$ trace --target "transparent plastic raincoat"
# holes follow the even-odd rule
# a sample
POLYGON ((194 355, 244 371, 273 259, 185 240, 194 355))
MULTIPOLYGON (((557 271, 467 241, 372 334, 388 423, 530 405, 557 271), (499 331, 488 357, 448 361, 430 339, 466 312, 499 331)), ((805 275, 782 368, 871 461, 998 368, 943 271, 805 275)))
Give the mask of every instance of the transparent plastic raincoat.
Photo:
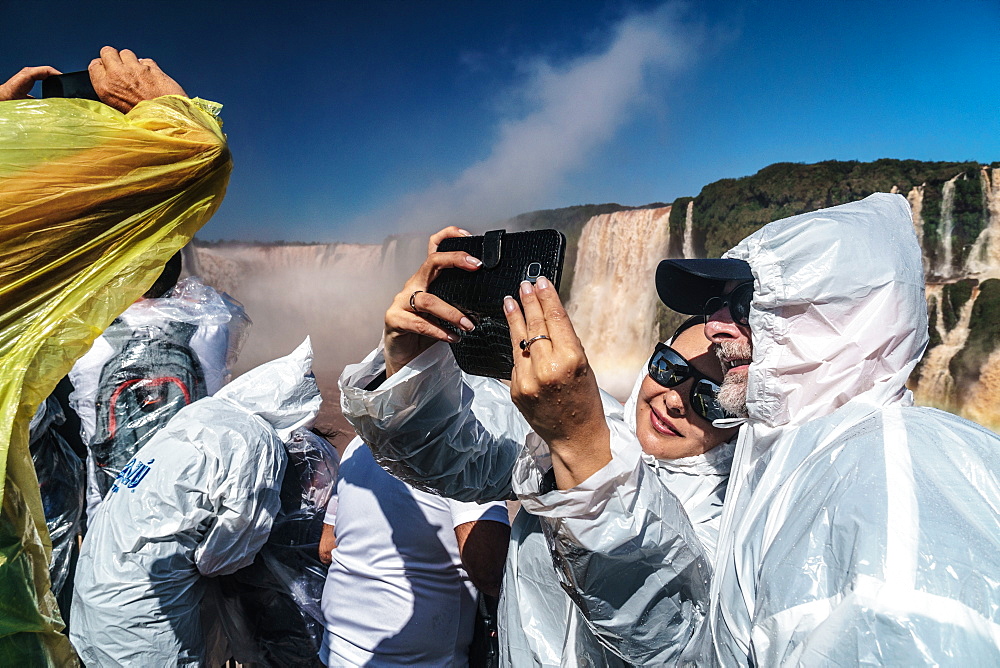
MULTIPOLYGON (((564 522, 562 516, 580 508, 550 492, 544 478, 550 467, 546 445, 532 431, 511 401, 509 388, 497 380, 463 374, 445 343, 433 346, 373 391, 363 390, 385 367, 379 350, 360 364, 348 366, 341 377, 342 409, 384 467, 413 486, 463 501, 483 501, 513 498, 516 489, 525 507, 537 514, 521 511, 513 522, 499 610, 502 666, 622 666, 616 639, 602 644, 597 637, 609 635, 604 628, 589 625, 582 611, 591 612, 586 604, 575 605, 561 584, 557 568, 569 550, 559 547, 553 552, 545 533, 555 534, 554 543, 567 546, 559 532, 573 531, 573 524, 564 522)), ((677 519, 673 526, 689 539, 678 542, 671 593, 662 594, 668 576, 657 571, 656 590, 665 607, 674 609, 679 636, 673 651, 684 645, 703 612, 694 601, 708 601, 708 559, 698 535, 713 545, 732 446, 720 446, 705 467, 680 472, 643 455, 634 434, 635 399, 628 404, 632 417, 627 423, 620 402, 602 393, 616 458, 599 485, 602 490, 633 477, 679 486, 679 498, 668 493, 657 498, 677 519)), ((614 619, 605 626, 613 632, 635 625, 634 621, 614 619)), ((591 574, 598 575, 597 560, 591 574)), ((607 588, 596 595, 612 593, 607 588)))
POLYGON ((76 579, 71 640, 87 666, 127 666, 205 665, 205 639, 199 611, 205 585, 202 576, 226 575, 250 564, 267 539, 280 505, 279 490, 287 459, 282 442, 315 417, 322 400, 311 372, 312 352, 308 339, 289 355, 250 370, 213 395, 184 408, 142 448, 123 470, 92 521, 81 552, 76 579))
POLYGON ((41 405, 30 423, 30 448, 39 482, 48 531, 52 544, 52 556, 49 570, 52 590, 61 604, 69 602, 71 596, 62 593, 73 567, 78 538, 81 534, 86 480, 84 464, 54 427, 65 422, 65 416, 59 402, 51 396, 41 405))
POLYGON ((250 323, 242 305, 193 276, 178 281, 167 297, 138 300, 122 313, 73 367, 69 374, 74 390, 69 397, 70 405, 80 418, 81 435, 87 448, 87 512, 92 516, 123 465, 183 406, 213 394, 227 382, 250 323), (110 432, 110 419, 117 419, 117 433, 110 432))
POLYGON ((49 541, 36 477, 28 449, 28 423, 38 406, 102 331, 155 281, 166 261, 209 219, 222 200, 232 163, 220 124, 205 104, 174 95, 142 102, 126 115, 96 101, 59 99, 0 101, 0 476, 4 476, 0 520, 0 595, 7 611, 0 632, 0 665, 68 665, 73 659, 48 582, 49 541))
MULTIPOLYGON (((706 616, 680 658, 680 664, 693 666, 860 665, 998 665, 1000 661, 1000 594, 996 574, 1000 572, 1000 438, 976 425, 935 409, 914 407, 904 384, 927 344, 927 320, 921 257, 905 198, 880 193, 859 202, 770 223, 727 254, 748 261, 754 272, 756 290, 750 316, 754 349, 747 394, 750 420, 737 441, 722 519, 706 616)), ((649 531, 658 524, 679 525, 676 515, 649 518, 647 506, 670 507, 654 498, 632 506, 618 501, 619 489, 607 488, 607 505, 580 529, 602 536, 637 535, 633 549, 667 580, 675 571, 670 559, 683 532, 649 531)), ((661 616, 663 594, 652 587, 627 587, 595 608, 603 618, 630 620, 636 652, 671 644, 678 633, 673 619, 661 616)), ((590 573, 587 562, 567 560, 569 581, 585 582, 590 573)))
POLYGON ((639 376, 623 411, 628 433, 611 439, 613 461, 571 490, 554 490, 545 475, 551 468, 548 446, 534 432, 528 436, 526 454, 516 462, 513 487, 525 510, 537 516, 544 530, 559 577, 590 627, 612 654, 631 665, 661 666, 674 664, 707 612, 710 580, 735 439, 717 446, 705 454, 678 459, 658 459, 643 452, 635 436, 636 404, 640 386, 647 373, 639 376), (642 602, 642 608, 621 601, 642 602), (649 619, 657 619, 655 628, 648 626, 649 619))
POLYGON ((206 620, 206 634, 210 644, 209 665, 222 665, 230 656, 239 663, 280 668, 315 667, 323 633, 324 619, 321 603, 327 568, 319 559, 319 543, 327 505, 335 491, 340 460, 336 450, 328 441, 305 428, 298 428, 284 444, 288 462, 280 488, 281 506, 266 541, 250 565, 231 574, 215 578, 202 606, 206 620))
POLYGON ((905 383, 928 343, 927 318, 921 255, 906 199, 899 195, 875 194, 865 200, 773 222, 743 241, 726 255, 748 261, 756 278, 750 321, 754 348, 748 387, 749 422, 738 441, 722 523, 709 619, 690 654, 692 665, 933 665, 1000 666, 1000 437, 972 423, 936 409, 915 407, 905 383))

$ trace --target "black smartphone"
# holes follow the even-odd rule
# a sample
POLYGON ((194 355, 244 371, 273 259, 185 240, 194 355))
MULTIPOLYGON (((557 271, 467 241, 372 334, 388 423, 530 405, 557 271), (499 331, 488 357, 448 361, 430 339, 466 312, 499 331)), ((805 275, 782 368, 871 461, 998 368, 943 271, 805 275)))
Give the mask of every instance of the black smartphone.
POLYGON ((470 272, 454 268, 444 269, 427 290, 460 310, 477 326, 470 333, 451 326, 446 327, 461 338, 450 346, 462 371, 475 375, 509 379, 513 368, 513 357, 509 330, 503 308, 503 297, 509 295, 519 300, 519 284, 525 280, 535 282, 540 275, 549 279, 558 291, 561 278, 566 246, 565 236, 557 230, 548 229, 520 232, 492 231, 480 236, 447 238, 439 246, 437 251, 464 251, 484 262, 478 270, 470 272))
POLYGON ((85 70, 76 72, 50 76, 42 81, 42 98, 76 98, 100 101, 91 82, 89 71, 85 70))

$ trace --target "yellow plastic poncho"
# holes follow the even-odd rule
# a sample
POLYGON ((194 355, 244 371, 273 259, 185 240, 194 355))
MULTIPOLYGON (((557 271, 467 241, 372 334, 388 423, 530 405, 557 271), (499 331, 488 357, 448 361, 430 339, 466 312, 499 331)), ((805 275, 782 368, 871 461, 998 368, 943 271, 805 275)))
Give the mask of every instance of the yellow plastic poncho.
POLYGON ((0 477, 3 481, 0 520, 0 666, 66 665, 75 661, 71 646, 59 630, 64 626, 49 586, 48 563, 51 548, 28 443, 30 417, 95 338, 156 280, 166 260, 189 240, 221 204, 232 165, 224 134, 210 104, 176 95, 142 102, 126 115, 95 101, 55 99, 0 102, 0 477))

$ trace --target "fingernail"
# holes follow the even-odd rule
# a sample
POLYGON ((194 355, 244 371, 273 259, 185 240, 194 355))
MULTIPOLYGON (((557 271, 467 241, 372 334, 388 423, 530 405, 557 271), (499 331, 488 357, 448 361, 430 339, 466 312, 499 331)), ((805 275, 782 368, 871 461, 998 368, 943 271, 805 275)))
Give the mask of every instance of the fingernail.
POLYGON ((450 342, 454 343, 459 341, 459 336, 453 333, 448 333, 447 336, 447 340, 450 342))
POLYGON ((463 317, 460 321, 461 327, 466 331, 470 331, 474 330, 475 326, 469 318, 463 317))
POLYGON ((462 234, 466 236, 472 236, 472 235, 469 231, 460 228, 458 231, 462 234))
POLYGON ((533 293, 533 285, 528 281, 522 281, 520 285, 521 290, 522 294, 528 295, 533 293))
POLYGON ((549 288, 550 284, 548 280, 543 276, 539 276, 535 283, 536 287, 543 290, 549 288))
POLYGON ((482 265, 482 261, 472 256, 466 256, 466 262, 470 265, 474 267, 478 267, 482 265))
POLYGON ((510 296, 504 296, 504 310, 506 313, 510 313, 514 311, 516 307, 516 301, 510 296))

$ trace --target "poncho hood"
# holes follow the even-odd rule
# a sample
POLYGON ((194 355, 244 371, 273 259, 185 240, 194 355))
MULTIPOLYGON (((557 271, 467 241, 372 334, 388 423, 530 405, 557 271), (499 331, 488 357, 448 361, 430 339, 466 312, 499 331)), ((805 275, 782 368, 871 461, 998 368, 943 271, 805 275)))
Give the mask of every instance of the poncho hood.
POLYGON ((928 345, 927 316, 921 254, 907 201, 900 195, 879 193, 856 202, 772 222, 741 242, 724 256, 748 261, 755 277, 755 292, 750 315, 754 356, 749 370, 747 404, 751 424, 769 427, 796 426, 829 414, 850 401, 864 401, 877 408, 895 402, 913 403, 905 382, 928 345))

